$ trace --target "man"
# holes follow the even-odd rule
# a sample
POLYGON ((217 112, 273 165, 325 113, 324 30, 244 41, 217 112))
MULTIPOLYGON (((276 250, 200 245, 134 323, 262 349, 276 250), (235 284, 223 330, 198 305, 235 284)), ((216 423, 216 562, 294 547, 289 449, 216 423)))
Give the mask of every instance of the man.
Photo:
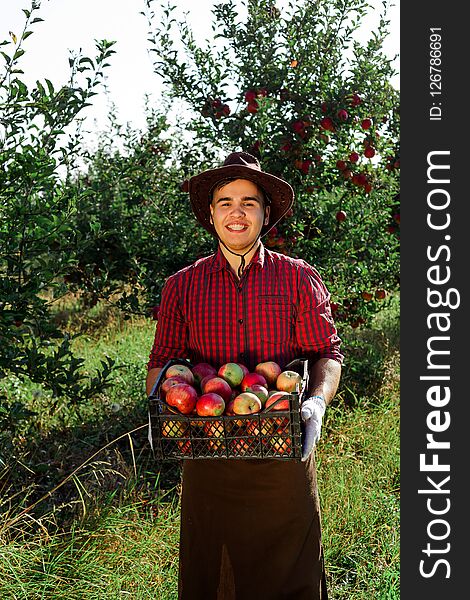
POLYGON ((321 541, 320 515, 313 448, 319 437, 325 407, 333 398, 339 383, 342 358, 340 343, 331 315, 328 293, 317 271, 304 261, 266 250, 260 240, 292 207, 294 196, 291 186, 281 179, 262 170, 256 158, 243 152, 229 154, 222 166, 191 177, 189 184, 190 201, 197 220, 219 240, 217 253, 201 259, 168 278, 163 290, 154 344, 148 366, 147 393, 151 392, 159 372, 169 359, 175 357, 187 358, 193 362, 209 362, 217 368, 226 362, 242 362, 251 369, 259 362, 274 360, 283 367, 296 357, 309 358, 309 400, 302 405, 306 436, 302 461, 267 459, 210 459, 184 460, 181 511, 179 594, 180 600, 323 600, 327 598, 321 541))

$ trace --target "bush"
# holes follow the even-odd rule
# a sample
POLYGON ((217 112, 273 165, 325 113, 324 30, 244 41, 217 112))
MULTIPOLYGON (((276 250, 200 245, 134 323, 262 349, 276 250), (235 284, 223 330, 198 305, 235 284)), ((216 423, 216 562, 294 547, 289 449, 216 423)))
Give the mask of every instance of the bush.
MULTIPOLYGON (((50 390, 55 397, 62 396, 76 403, 97 393, 105 387, 112 367, 112 361, 102 361, 101 369, 93 376, 86 376, 81 369, 83 361, 73 354, 69 335, 60 330, 52 318, 53 302, 68 291, 63 278, 74 266, 78 248, 87 245, 87 231, 77 232, 72 225, 72 216, 76 211, 83 193, 67 184, 77 158, 79 138, 70 133, 70 126, 75 122, 80 111, 88 105, 102 77, 106 62, 113 52, 112 43, 105 40, 97 43, 97 55, 95 59, 79 55, 70 59, 71 76, 68 84, 56 90, 50 81, 39 82, 30 90, 22 80, 19 62, 25 51, 22 46, 32 32, 30 27, 43 19, 36 16, 40 3, 33 2, 31 10, 25 10, 25 27, 19 39, 12 33, 10 39, 2 42, 4 66, 0 79, 0 121, 2 125, 0 157, 0 380, 10 375, 22 379, 26 378, 50 390)), ((21 401, 11 404, 6 395, 0 392, 0 430, 13 429, 16 423, 32 416, 21 401)))

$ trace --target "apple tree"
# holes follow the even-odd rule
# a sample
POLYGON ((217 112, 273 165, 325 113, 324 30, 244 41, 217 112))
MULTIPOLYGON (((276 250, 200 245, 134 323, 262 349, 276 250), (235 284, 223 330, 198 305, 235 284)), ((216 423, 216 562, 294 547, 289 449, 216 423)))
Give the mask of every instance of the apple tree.
POLYGON ((385 298, 399 287, 399 132, 398 91, 389 83, 395 71, 382 49, 388 30, 386 2, 378 25, 365 43, 358 42, 356 33, 368 16, 368 3, 363 0, 337 0, 288 2, 282 10, 271 0, 229 0, 213 7, 214 41, 198 45, 189 23, 177 15, 175 6, 155 7, 155 0, 147 0, 145 13, 149 24, 149 41, 156 73, 165 81, 170 99, 183 103, 185 110, 179 110, 176 131, 184 132, 192 144, 181 172, 191 175, 202 169, 214 167, 229 152, 238 149, 247 151, 259 157, 263 168, 288 180, 296 192, 294 211, 265 238, 267 247, 306 259, 318 268, 332 292, 335 320, 357 327, 382 306, 385 298))
MULTIPOLYGON (((22 77, 21 62, 25 44, 35 24, 43 20, 38 16, 39 2, 33 2, 30 10, 24 10, 25 24, 21 34, 10 33, 10 38, 1 43, 3 67, 0 77, 0 371, 0 379, 11 378, 26 379, 51 392, 53 397, 65 398, 75 405, 99 392, 108 384, 112 366, 112 360, 103 360, 101 369, 94 374, 83 373, 83 360, 74 354, 71 337, 55 322, 53 312, 55 302, 69 290, 63 280, 75 267, 77 250, 87 245, 87 231, 77 232, 72 224, 82 192, 67 184, 77 159, 79 140, 71 128, 82 109, 88 105, 102 78, 107 61, 113 52, 112 43, 105 40, 97 43, 97 56, 93 59, 79 54, 70 58, 71 73, 69 83, 56 89, 48 79, 28 88, 22 77)), ((16 424, 32 415, 21 401, 15 401, 2 391, 0 395, 0 429, 14 429, 16 424)))

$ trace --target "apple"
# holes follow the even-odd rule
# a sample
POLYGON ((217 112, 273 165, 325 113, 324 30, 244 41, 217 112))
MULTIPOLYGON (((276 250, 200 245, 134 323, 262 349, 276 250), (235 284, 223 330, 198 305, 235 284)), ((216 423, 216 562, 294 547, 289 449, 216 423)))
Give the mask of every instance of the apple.
POLYGON ((202 394, 197 400, 196 405, 196 411, 199 416, 218 416, 222 415, 225 409, 225 401, 219 394, 211 392, 202 394))
POLYGON ((285 370, 277 377, 276 384, 276 388, 281 391, 290 392, 294 392, 301 388, 300 387, 302 383, 302 376, 298 373, 294 371, 290 370, 285 370))
POLYGON ((277 378, 281 372, 281 368, 277 362, 273 361, 266 361, 257 364, 255 368, 255 372, 263 376, 265 379, 268 385, 267 387, 271 387, 275 385, 277 378))
POLYGON ((194 383, 194 377, 192 372, 190 368, 184 365, 171 365, 167 370, 165 374, 165 378, 169 378, 173 376, 179 376, 185 379, 188 384, 193 385, 194 383))
POLYGON ((248 387, 246 391, 249 392, 253 393, 260 399, 262 406, 263 406, 268 398, 269 393, 267 388, 266 387, 259 384, 252 384, 254 385, 248 387))
POLYGON ((177 443, 179 449, 181 454, 186 455, 184 456, 192 455, 192 449, 191 442, 190 438, 185 440, 178 440, 177 443))
POLYGON ((340 109, 337 113, 337 117, 342 121, 346 121, 347 120, 349 116, 347 111, 344 109, 340 109))
POLYGON ((336 166, 340 171, 344 171, 347 167, 347 165, 345 161, 343 160, 339 160, 336 162, 336 166))
POLYGON ((292 447, 292 441, 290 437, 285 438, 273 436, 271 439, 271 445, 274 451, 279 454, 284 455, 290 454, 292 447))
POLYGON ((214 374, 210 374, 203 377, 200 382, 199 386, 202 391, 206 382, 210 379, 217 377, 217 372, 214 374))
POLYGON ((265 418, 259 420, 255 419, 248 421, 246 428, 247 434, 253 436, 257 437, 262 436, 268 436, 272 434, 274 427, 274 423, 272 418, 265 418))
POLYGON ((213 392, 219 395, 223 398, 224 402, 228 402, 231 398, 232 394, 232 389, 226 380, 220 377, 216 376, 203 381, 202 388, 203 395, 210 392, 213 392))
POLYGON ((249 370, 244 364, 240 363, 236 363, 239 365, 243 372, 244 376, 248 374, 249 372, 249 370))
POLYGON ((375 292, 375 297, 380 300, 384 299, 386 296, 386 291, 383 289, 377 289, 375 292))
POLYGON ((358 161, 359 159, 360 158, 358 153, 356 152, 351 152, 349 156, 349 160, 354 163, 358 161))
POLYGON ((356 106, 360 104, 361 103, 361 99, 359 95, 357 93, 353 93, 351 97, 351 103, 350 101, 351 106, 356 106))
POLYGON ((192 372, 196 383, 200 385, 202 380, 208 375, 215 376, 217 375, 217 370, 213 366, 208 363, 201 362, 203 363, 198 363, 192 368, 192 372))
POLYGON ((286 391, 277 391, 270 395, 265 404, 264 408, 267 409, 273 406, 270 410, 274 411, 275 410, 281 411, 282 410, 290 410, 290 404, 289 400, 291 395, 286 391))
POLYGON ((255 372, 251 372, 246 375, 241 382, 240 387, 243 392, 247 391, 247 388, 254 384, 258 384, 263 386, 267 388, 268 386, 266 379, 263 375, 255 372))
POLYGON ((166 401, 168 405, 176 408, 183 414, 191 414, 197 402, 198 395, 194 387, 186 383, 178 383, 170 388, 166 394, 166 401))
POLYGON ((375 150, 372 146, 368 146, 364 151, 364 156, 366 156, 368 158, 372 158, 375 154, 375 150))
POLYGON ((184 437, 187 432, 188 425, 185 421, 175 420, 166 420, 162 422, 161 427, 162 437, 168 437, 175 438, 184 437))
POLYGON ((367 130, 371 127, 372 123, 370 119, 368 118, 362 120, 361 125, 362 129, 367 130))
POLYGON ((247 90, 245 93, 245 99, 247 103, 253 102, 256 99, 257 95, 256 91, 254 90, 247 90))
POLYGON ((325 117, 320 120, 320 125, 323 129, 334 132, 335 130, 334 124, 332 119, 329 117, 325 117))
POLYGON ((235 414, 240 415, 245 415, 259 412, 261 410, 262 406, 260 399, 253 393, 249 392, 243 392, 234 399, 233 406, 233 410, 235 414))
POLYGON ((246 439, 242 438, 238 438, 230 440, 230 449, 231 453, 238 456, 242 456, 246 454, 250 449, 250 444, 246 439))
POLYGON ((232 416, 236 413, 233 412, 233 408, 234 398, 237 396, 234 396, 226 403, 225 410, 225 415, 232 416))
POLYGON ((160 386, 160 394, 162 399, 166 397, 166 394, 170 388, 178 383, 187 383, 185 379, 183 377, 179 376, 173 376, 166 379, 164 379, 160 386))
POLYGON ((367 302, 371 301, 373 297, 372 293, 365 291, 364 290, 361 294, 362 298, 367 302))
POLYGON ((224 431, 222 422, 218 421, 211 421, 206 423, 205 421, 203 430, 204 430, 205 437, 209 438, 208 443, 209 448, 211 451, 215 451, 223 449, 224 443, 223 436, 224 438, 224 431))
POLYGON ((341 210, 336 213, 336 220, 340 222, 342 222, 346 220, 347 216, 345 211, 341 210))
POLYGON ((226 380, 232 388, 239 386, 245 376, 242 369, 237 363, 229 362, 222 365, 219 369, 217 375, 222 378, 226 380))

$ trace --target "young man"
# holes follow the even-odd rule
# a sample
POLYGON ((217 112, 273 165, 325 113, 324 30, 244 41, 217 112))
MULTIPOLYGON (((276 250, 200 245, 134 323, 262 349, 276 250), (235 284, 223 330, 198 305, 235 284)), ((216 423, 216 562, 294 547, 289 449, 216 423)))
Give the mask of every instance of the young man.
POLYGON ((257 159, 246 153, 238 152, 229 155, 221 167, 206 171, 190 179, 189 189, 191 205, 198 221, 217 238, 219 245, 215 254, 199 260, 168 278, 163 290, 154 344, 148 365, 147 392, 151 391, 161 369, 171 357, 187 358, 193 362, 209 362, 217 368, 226 362, 241 362, 251 369, 259 362, 274 360, 283 367, 296 357, 307 357, 310 365, 308 399, 301 407, 307 435, 302 460, 250 459, 203 459, 183 461, 183 483, 181 505, 179 596, 180 600, 323 600, 327 597, 321 540, 320 515, 313 448, 319 437, 325 407, 333 398, 339 383, 342 359, 339 340, 331 315, 328 292, 316 270, 304 261, 266 250, 260 240, 292 207, 294 196, 291 186, 280 178, 262 171, 257 159))

